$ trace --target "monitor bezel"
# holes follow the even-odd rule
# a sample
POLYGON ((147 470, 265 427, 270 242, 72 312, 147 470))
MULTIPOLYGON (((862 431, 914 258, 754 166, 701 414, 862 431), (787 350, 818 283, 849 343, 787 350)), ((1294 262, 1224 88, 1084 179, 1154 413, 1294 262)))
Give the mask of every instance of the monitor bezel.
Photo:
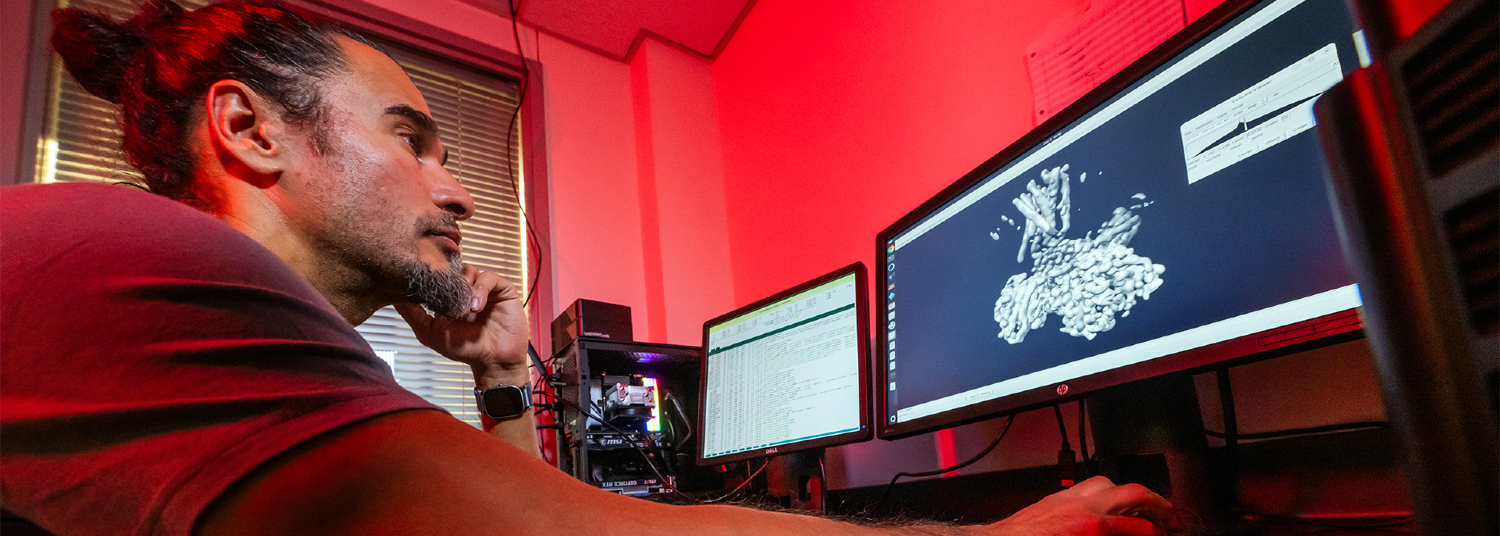
MULTIPOLYGON (((1303 348, 1360 337, 1347 334, 1359 329, 1356 310, 1348 309, 1327 315, 1101 372, 1007 395, 904 422, 889 423, 889 398, 884 391, 875 397, 876 436, 885 440, 893 440, 1074 400, 1094 391, 1152 377, 1206 367, 1221 362, 1284 354, 1289 347, 1303 348), (1354 323, 1291 344, 1265 345, 1261 341, 1269 333, 1297 330, 1355 316, 1354 323)), ((1073 123, 1237 18, 1258 6, 1275 0, 1227 0, 1222 3, 1039 125, 878 233, 875 241, 876 259, 885 259, 887 246, 895 236, 906 231, 1029 151, 1043 144, 1073 123)), ((886 270, 876 269, 876 289, 884 289, 888 286, 886 270)), ((887 366, 877 366, 880 386, 889 383, 887 366)), ((885 348, 889 342, 888 331, 881 329, 878 348, 885 348)))
POLYGON ((700 372, 698 410, 693 422, 700 432, 694 455, 698 465, 713 465, 867 441, 874 437, 873 412, 871 401, 871 360, 870 356, 869 291, 867 270, 863 262, 856 262, 783 291, 704 322, 702 330, 702 346, 700 352, 700 372), (851 275, 855 276, 855 305, 858 354, 860 426, 858 430, 841 434, 796 442, 761 449, 709 457, 703 456, 706 436, 707 366, 710 327, 790 297, 815 287, 851 275))

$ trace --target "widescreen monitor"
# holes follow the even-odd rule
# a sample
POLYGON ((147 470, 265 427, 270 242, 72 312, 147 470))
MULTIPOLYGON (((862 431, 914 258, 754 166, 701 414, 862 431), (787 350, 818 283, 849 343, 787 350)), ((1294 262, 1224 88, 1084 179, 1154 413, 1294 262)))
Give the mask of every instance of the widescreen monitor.
POLYGON ((873 436, 869 387, 867 276, 863 264, 856 263, 706 322, 703 328, 703 363, 697 429, 701 431, 697 460, 706 465, 865 441, 873 436))
POLYGON ((1314 127, 1313 101, 1367 57, 1362 35, 1342 0, 1229 1, 878 234, 879 272, 879 437, 894 438, 1066 400, 1100 388, 1254 354, 1298 341, 1357 330, 1360 298, 1341 251, 1325 183, 1325 165, 1314 127))

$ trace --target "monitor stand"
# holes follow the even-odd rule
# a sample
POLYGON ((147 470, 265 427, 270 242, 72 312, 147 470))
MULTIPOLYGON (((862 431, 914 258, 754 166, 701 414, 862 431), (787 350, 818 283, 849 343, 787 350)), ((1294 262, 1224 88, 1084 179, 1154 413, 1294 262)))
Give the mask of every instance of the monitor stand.
POLYGON ((804 510, 820 514, 825 512, 826 486, 823 476, 823 465, 825 449, 817 448, 781 455, 771 461, 772 465, 768 484, 771 494, 789 501, 788 506, 793 509, 804 510))
POLYGON ((1208 527, 1224 526, 1227 509, 1223 501, 1224 494, 1213 489, 1208 454, 1208 445, 1192 375, 1179 373, 1150 378, 1102 390, 1087 399, 1089 418, 1100 473, 1117 483, 1139 483, 1169 498, 1176 507, 1189 511, 1208 527))

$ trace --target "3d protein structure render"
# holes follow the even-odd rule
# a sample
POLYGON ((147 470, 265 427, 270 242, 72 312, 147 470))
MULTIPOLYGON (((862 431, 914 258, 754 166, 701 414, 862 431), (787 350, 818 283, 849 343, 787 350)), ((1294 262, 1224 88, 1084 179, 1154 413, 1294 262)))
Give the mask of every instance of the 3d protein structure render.
MULTIPOLYGON (((1145 300, 1162 285, 1165 267, 1135 253, 1128 245, 1140 228, 1141 217, 1133 212, 1151 204, 1143 193, 1133 196, 1134 206, 1115 208, 1111 218, 1094 231, 1081 238, 1065 238, 1070 226, 1071 201, 1069 167, 1065 165, 1041 171, 1040 182, 1033 179, 1012 203, 1025 219, 1024 232, 1017 262, 1024 262, 1028 253, 1033 261, 1030 272, 1010 276, 995 305, 994 318, 1000 329, 998 336, 1012 344, 1022 342, 1030 331, 1044 326, 1050 314, 1062 317, 1062 332, 1091 340, 1116 326, 1116 316, 1125 317, 1138 300, 1145 300)), ((1079 177, 1080 184, 1088 178, 1086 173, 1079 177)), ((991 237, 997 241, 1000 235, 992 231, 991 237)), ((1002 216, 1003 220, 1014 226, 1014 221, 1002 216)))

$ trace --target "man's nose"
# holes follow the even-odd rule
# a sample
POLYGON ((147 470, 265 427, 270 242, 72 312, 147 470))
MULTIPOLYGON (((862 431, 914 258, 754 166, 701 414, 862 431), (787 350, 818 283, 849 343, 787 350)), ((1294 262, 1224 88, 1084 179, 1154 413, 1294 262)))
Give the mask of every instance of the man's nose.
POLYGON ((467 191, 449 171, 441 167, 437 167, 437 171, 433 181, 432 195, 434 204, 455 215, 458 220, 465 220, 473 216, 476 209, 473 199, 467 191))

